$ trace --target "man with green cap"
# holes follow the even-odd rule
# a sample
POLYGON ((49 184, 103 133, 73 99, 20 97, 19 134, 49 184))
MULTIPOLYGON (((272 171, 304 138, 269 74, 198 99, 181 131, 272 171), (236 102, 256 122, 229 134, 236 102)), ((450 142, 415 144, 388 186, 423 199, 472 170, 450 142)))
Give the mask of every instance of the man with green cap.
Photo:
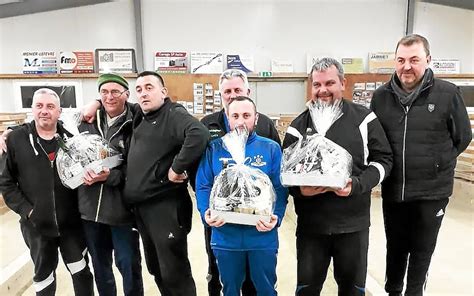
POLYGON ((112 268, 112 253, 115 258, 115 264, 123 277, 123 295, 143 295, 143 284, 141 270, 141 258, 139 248, 139 234, 134 228, 134 216, 122 199, 122 191, 125 179, 126 163, 128 148, 132 132, 132 108, 127 102, 129 96, 128 83, 122 76, 110 73, 99 75, 98 85, 101 107, 97 110, 95 118, 91 123, 82 122, 78 130, 82 132, 87 131, 92 134, 98 134, 108 142, 109 146, 122 154, 123 162, 121 166, 110 169, 104 167, 102 171, 97 174, 93 171, 86 171, 84 178, 84 184, 79 187, 79 209, 88 246, 91 255, 97 288, 100 295, 118 295, 112 268))

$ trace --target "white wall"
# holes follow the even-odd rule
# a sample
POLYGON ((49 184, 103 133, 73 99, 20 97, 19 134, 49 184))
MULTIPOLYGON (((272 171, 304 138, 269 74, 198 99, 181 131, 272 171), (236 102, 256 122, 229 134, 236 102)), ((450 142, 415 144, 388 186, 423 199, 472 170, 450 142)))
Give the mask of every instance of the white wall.
POLYGON ((52 50, 56 52, 78 50, 88 50, 92 51, 97 48, 114 48, 135 47, 135 31, 132 2, 128 0, 60 10, 0 19, 0 45, 2 57, 2 63, 0 63, 0 73, 22 73, 21 52, 27 50, 52 50))
MULTIPOLYGON (((142 0, 142 14, 144 42, 144 65, 146 69, 154 69, 154 55, 156 51, 217 51, 226 54, 245 53, 253 55, 255 60, 255 71, 271 71, 271 59, 285 59, 293 62, 295 72, 306 72, 307 53, 339 57, 362 57, 366 61, 369 51, 391 51, 404 32, 406 0, 356 0, 350 1, 330 0, 275 0, 259 1, 243 0, 239 1, 225 0, 192 1, 188 0, 173 1, 169 0, 142 0), (370 26, 375 23, 384 23, 384 26, 370 26)), ((261 82, 256 84, 257 90, 250 95, 256 100, 259 111, 266 113, 298 113, 304 109, 306 90, 304 83, 261 82)))
MULTIPOLYGON (((133 3, 127 0, 101 4, 46 12, 0 19, 0 73, 22 73, 22 51, 35 50, 49 50, 56 51, 59 56, 59 51, 67 51, 80 50, 93 51, 97 48, 135 48, 135 29, 133 11, 133 3)), ((0 112, 15 112, 15 91, 13 86, 15 81, 11 80, 0 80, 0 112)), ((92 100, 98 95, 94 79, 79 79, 83 86, 83 97, 85 102, 92 100)))
MULTIPOLYGON (((142 16, 145 69, 153 69, 153 56, 156 51, 175 50, 195 51, 214 50, 230 53, 240 52, 254 54, 257 72, 270 70, 270 59, 292 59, 295 72, 304 72, 306 68, 306 54, 330 55, 336 57, 359 56, 366 59, 369 51, 393 51, 397 41, 404 34, 406 19, 406 0, 239 0, 142 0, 142 16)), ((54 50, 58 52, 73 50, 92 50, 103 47, 129 47, 136 48, 133 6, 132 0, 116 0, 114 2, 0 19, 0 73, 22 73, 21 52, 25 50, 54 50)), ((432 43, 433 56, 443 58, 460 58, 463 73, 474 73, 474 12, 426 3, 416 3, 415 32, 426 35, 432 43)), ((0 80, 0 111, 15 111, 13 80, 0 80)), ((95 79, 81 79, 85 103, 96 97, 95 79)), ((278 88, 265 86, 259 89, 271 92, 262 94, 273 98, 278 88)), ((274 109, 256 99, 260 109, 274 109)), ((300 87, 295 83, 295 96, 300 96, 300 87)), ((264 102, 276 102, 265 98, 264 102)))
POLYGON ((270 59, 288 59, 293 61, 295 72, 306 72, 306 53, 324 54, 339 57, 357 56, 366 59, 369 51, 392 51, 396 42, 403 34, 405 25, 406 0, 355 0, 351 1, 333 0, 317 0, 313 1, 303 0, 279 0, 259 1, 243 0, 239 1, 223 0, 196 1, 142 0, 143 36, 154 36, 144 38, 145 68, 151 69, 153 65, 153 56, 156 51, 176 50, 193 51, 211 50, 226 53, 250 53, 254 55, 256 71, 270 71, 270 59))
POLYGON ((461 62, 461 73, 474 73, 474 11, 428 3, 418 2, 416 5, 414 21, 414 33, 418 33, 424 36, 429 40, 431 47, 431 54, 433 58, 442 58, 459 59, 461 62))

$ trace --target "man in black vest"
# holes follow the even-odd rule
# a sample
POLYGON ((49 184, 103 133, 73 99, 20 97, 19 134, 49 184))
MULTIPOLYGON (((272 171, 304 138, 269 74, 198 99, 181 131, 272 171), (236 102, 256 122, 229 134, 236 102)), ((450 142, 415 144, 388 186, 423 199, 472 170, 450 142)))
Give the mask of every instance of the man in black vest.
MULTIPOLYGON (((238 96, 250 96, 250 90, 247 75, 243 71, 236 69, 228 69, 222 73, 219 79, 219 90, 222 98, 223 108, 221 111, 210 114, 202 118, 201 122, 209 129, 211 136, 211 140, 221 137, 230 131, 229 123, 226 115, 226 111, 231 100, 238 96)), ((208 225, 204 225, 205 233, 206 249, 208 256, 208 277, 207 275, 209 296, 219 296, 222 288, 219 278, 219 272, 217 267, 216 260, 210 246, 210 241, 212 230, 208 225)), ((270 118, 263 114, 258 113, 258 120, 255 129, 258 135, 271 139, 281 145, 281 141, 274 125, 270 118)), ((243 296, 257 295, 255 289, 251 281, 248 270, 242 289, 243 296)))
POLYGON ((371 104, 371 108, 379 119, 385 131, 393 152, 393 168, 391 174, 382 184, 383 212, 387 242, 386 282, 385 289, 389 295, 402 295, 405 274, 407 269, 407 283, 405 295, 422 295, 426 282, 430 261, 436 245, 438 234, 453 187, 454 170, 457 156, 467 147, 472 137, 469 119, 460 91, 455 85, 434 77, 432 70, 428 68, 431 59, 428 41, 422 36, 414 34, 403 37, 398 43, 396 49, 396 70, 389 82, 375 91, 371 104))

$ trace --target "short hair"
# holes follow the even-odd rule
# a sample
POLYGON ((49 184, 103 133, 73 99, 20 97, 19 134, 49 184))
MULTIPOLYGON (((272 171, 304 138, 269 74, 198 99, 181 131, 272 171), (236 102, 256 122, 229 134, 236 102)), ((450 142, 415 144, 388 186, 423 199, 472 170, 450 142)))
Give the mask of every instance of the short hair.
POLYGON ((137 75, 137 78, 148 76, 155 76, 160 82, 163 87, 165 87, 165 85, 163 77, 159 74, 153 71, 143 71, 137 75))
POLYGON ((249 85, 248 78, 245 72, 241 70, 237 69, 227 69, 220 75, 219 80, 219 91, 221 88, 221 86, 224 80, 229 80, 233 78, 234 77, 238 77, 242 79, 244 83, 244 87, 247 89, 249 89, 249 85))
POLYGON ((251 102, 254 108, 255 114, 257 114, 257 108, 255 103, 251 98, 244 96, 238 96, 236 97, 231 99, 228 105, 229 107, 233 102, 237 101, 240 102, 244 101, 248 101, 251 102))
POLYGON ((340 62, 333 58, 327 57, 322 57, 324 58, 319 58, 317 59, 312 67, 310 75, 312 75, 314 71, 315 72, 323 72, 330 68, 331 66, 335 66, 338 71, 338 76, 341 81, 343 81, 344 77, 344 70, 340 62))
POLYGON ((405 36, 398 41, 395 52, 397 52, 398 49, 400 45, 406 46, 410 46, 416 43, 421 43, 423 46, 427 57, 428 56, 430 55, 430 45, 427 39, 424 37, 420 35, 416 34, 411 34, 405 36))
POLYGON ((53 90, 48 88, 40 88, 34 92, 32 100, 32 108, 33 106, 33 105, 38 96, 46 94, 50 95, 54 97, 58 107, 60 107, 60 98, 58 94, 53 90))

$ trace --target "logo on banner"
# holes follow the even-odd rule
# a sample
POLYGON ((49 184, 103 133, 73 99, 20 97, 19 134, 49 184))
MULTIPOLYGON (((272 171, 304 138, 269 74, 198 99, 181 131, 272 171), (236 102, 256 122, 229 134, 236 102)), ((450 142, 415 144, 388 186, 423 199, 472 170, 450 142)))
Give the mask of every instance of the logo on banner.
POLYGON ((61 69, 67 70, 71 70, 75 68, 77 65, 77 59, 76 55, 72 52, 62 52, 61 54, 60 61, 60 65, 61 69))

